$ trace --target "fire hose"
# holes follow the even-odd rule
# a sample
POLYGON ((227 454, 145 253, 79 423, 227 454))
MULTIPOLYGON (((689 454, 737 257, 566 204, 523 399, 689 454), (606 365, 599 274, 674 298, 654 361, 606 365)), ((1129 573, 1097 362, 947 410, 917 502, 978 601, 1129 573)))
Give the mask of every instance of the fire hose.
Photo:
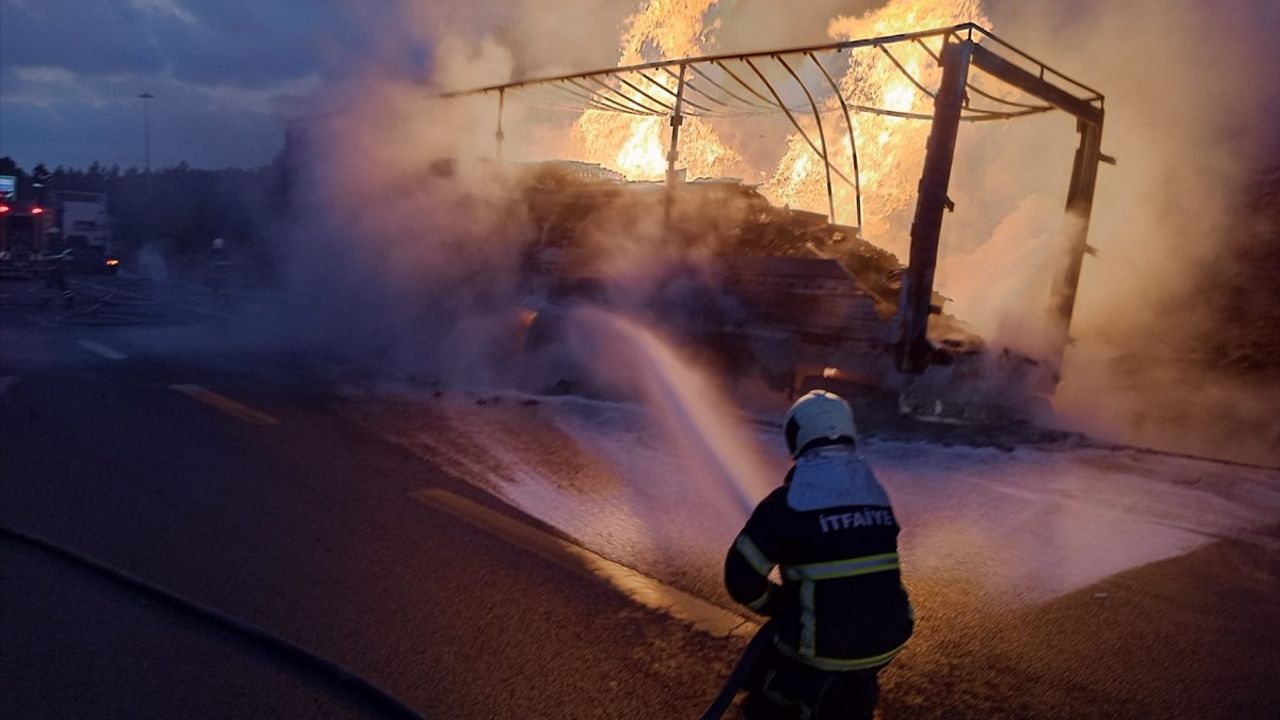
MULTIPOLYGON (((239 636, 291 661, 358 696, 391 716, 408 720, 425 720, 422 716, 402 701, 347 668, 312 651, 252 624, 155 585, 117 568, 49 540, 0 525, 0 537, 12 543, 36 550, 87 571, 116 584, 157 600, 181 612, 231 634, 239 636)), ((775 621, 771 618, 761 626, 744 649, 717 696, 701 716, 701 720, 719 720, 730 706, 735 696, 743 687, 757 658, 776 635, 775 621)))
POLYGON ((343 689, 352 693, 387 716, 409 720, 424 720, 423 716, 402 701, 345 667, 316 653, 266 630, 143 580, 124 571, 49 540, 0 525, 0 538, 44 553, 133 591, 154 599, 184 614, 256 644, 343 689))
POLYGON ((701 720, 719 720, 731 704, 735 696, 743 687, 756 660, 768 644, 772 642, 776 633, 775 620, 771 618, 762 625, 749 642, 727 678, 720 692, 707 709, 701 716, 701 720))

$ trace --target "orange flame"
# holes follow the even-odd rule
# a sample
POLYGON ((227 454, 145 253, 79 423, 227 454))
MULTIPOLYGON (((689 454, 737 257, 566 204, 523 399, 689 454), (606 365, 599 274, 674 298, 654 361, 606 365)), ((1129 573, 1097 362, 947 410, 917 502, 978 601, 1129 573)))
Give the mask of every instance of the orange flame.
MULTIPOLYGON (((615 170, 632 180, 657 180, 664 178, 667 167, 667 145, 668 117, 633 116, 589 108, 574 124, 571 139, 583 158, 615 170)), ((637 64, 656 59, 689 57, 703 54, 716 26, 706 27, 705 17, 718 0, 648 0, 641 10, 628 18, 622 40, 619 65, 637 64)), ((721 176, 742 164, 740 156, 721 141, 713 128, 701 119, 689 117, 681 128, 680 165, 686 168, 691 177, 721 176)), ((654 74, 655 79, 674 92, 678 83, 667 74, 654 74)), ((621 91, 638 102, 651 105, 638 92, 622 86, 621 91)), ((658 95, 674 96, 653 88, 658 95)))
MULTIPOLYGON (((856 112, 851 116, 859 156, 864 207, 864 235, 893 248, 900 243, 893 237, 894 229, 905 227, 910 220, 900 216, 912 207, 930 125, 926 122, 856 112)), ((952 25, 970 21, 989 26, 979 0, 892 0, 881 9, 856 17, 838 16, 829 23, 828 34, 835 40, 875 37, 910 31, 952 25)), ((848 70, 837 82, 850 105, 877 107, 901 112, 932 113, 932 100, 907 79, 882 52, 872 48, 850 53, 848 70)), ((820 160, 797 132, 789 139, 788 150, 762 191, 775 204, 826 211, 825 174, 820 160)), ((829 151, 833 165, 852 178, 852 160, 849 150, 849 132, 839 114, 839 101, 832 95, 822 104, 829 151)), ((930 56, 920 47, 903 43, 890 47, 895 57, 925 88, 937 88, 942 72, 930 56)), ((838 221, 853 223, 854 190, 838 180, 833 184, 838 221)), ((806 131, 813 137, 812 119, 807 121, 806 131)), ((939 50, 936 39, 931 41, 935 52, 939 50)))
MULTIPOLYGON (((864 206, 864 234, 891 248, 906 241, 894 238, 894 231, 910 223, 903 215, 912 205, 930 123, 855 111, 851 118, 859 155, 864 206)), ((826 212, 826 175, 823 164, 799 133, 791 133, 782 158, 774 168, 747 168, 741 154, 722 140, 712 125, 698 118, 686 118, 681 137, 679 163, 691 177, 726 176, 768 178, 760 189, 774 204, 826 212)), ((634 181, 663 179, 667 166, 667 117, 641 117, 589 108, 576 121, 570 138, 579 156, 615 170, 634 181)), ((619 65, 705 54, 720 25, 707 19, 719 0, 647 0, 637 13, 627 19, 620 46, 619 65)), ((858 16, 838 16, 829 22, 827 35, 837 40, 874 37, 971 21, 989 26, 979 0, 891 0, 880 9, 858 16)), ((849 66, 836 82, 850 104, 930 115, 933 101, 902 74, 882 52, 869 48, 849 53, 849 66)), ((828 94, 820 106, 831 163, 848 177, 853 175, 849 135, 836 96, 828 94)), ((890 49, 906 70, 926 88, 937 87, 942 72, 933 59, 919 46, 901 42, 890 49)), ((853 223, 854 189, 836 179, 834 189, 838 222, 853 223)), ((816 138, 813 118, 798 118, 811 138, 816 138)), ((677 81, 664 73, 654 77, 674 92, 677 81)), ((644 98, 624 86, 620 90, 641 103, 644 98)))

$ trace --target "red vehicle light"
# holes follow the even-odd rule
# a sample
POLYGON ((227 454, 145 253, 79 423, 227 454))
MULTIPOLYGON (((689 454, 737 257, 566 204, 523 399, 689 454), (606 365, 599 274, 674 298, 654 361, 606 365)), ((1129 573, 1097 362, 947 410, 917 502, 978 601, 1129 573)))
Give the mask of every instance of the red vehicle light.
POLYGON ((38 207, 34 207, 30 210, 32 215, 40 215, 45 212, 44 208, 38 207))
POLYGON ((115 258, 108 258, 105 262, 107 266, 113 267, 119 265, 119 260, 115 258))

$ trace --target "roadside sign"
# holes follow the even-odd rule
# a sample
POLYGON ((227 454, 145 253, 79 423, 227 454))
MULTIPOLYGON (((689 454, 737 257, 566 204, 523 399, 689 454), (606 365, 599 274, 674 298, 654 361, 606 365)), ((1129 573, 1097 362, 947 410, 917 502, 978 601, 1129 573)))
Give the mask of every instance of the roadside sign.
POLYGON ((17 178, 14 176, 0 175, 0 199, 10 199, 15 198, 17 186, 17 178))

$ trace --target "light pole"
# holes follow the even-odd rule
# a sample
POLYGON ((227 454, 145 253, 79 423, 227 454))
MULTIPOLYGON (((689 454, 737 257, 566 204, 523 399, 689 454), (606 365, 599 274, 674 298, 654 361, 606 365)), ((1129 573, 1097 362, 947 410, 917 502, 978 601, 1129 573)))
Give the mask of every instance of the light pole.
POLYGON ((154 95, 149 92, 145 92, 137 96, 142 100, 144 112, 144 157, 145 179, 145 197, 141 216, 142 226, 143 245, 151 241, 152 228, 153 182, 151 171, 150 127, 149 116, 149 104, 154 95))
POLYGON ((146 173, 150 176, 151 166, 150 136, 149 119, 149 101, 155 96, 147 91, 137 96, 143 100, 144 116, 144 164, 146 173))

